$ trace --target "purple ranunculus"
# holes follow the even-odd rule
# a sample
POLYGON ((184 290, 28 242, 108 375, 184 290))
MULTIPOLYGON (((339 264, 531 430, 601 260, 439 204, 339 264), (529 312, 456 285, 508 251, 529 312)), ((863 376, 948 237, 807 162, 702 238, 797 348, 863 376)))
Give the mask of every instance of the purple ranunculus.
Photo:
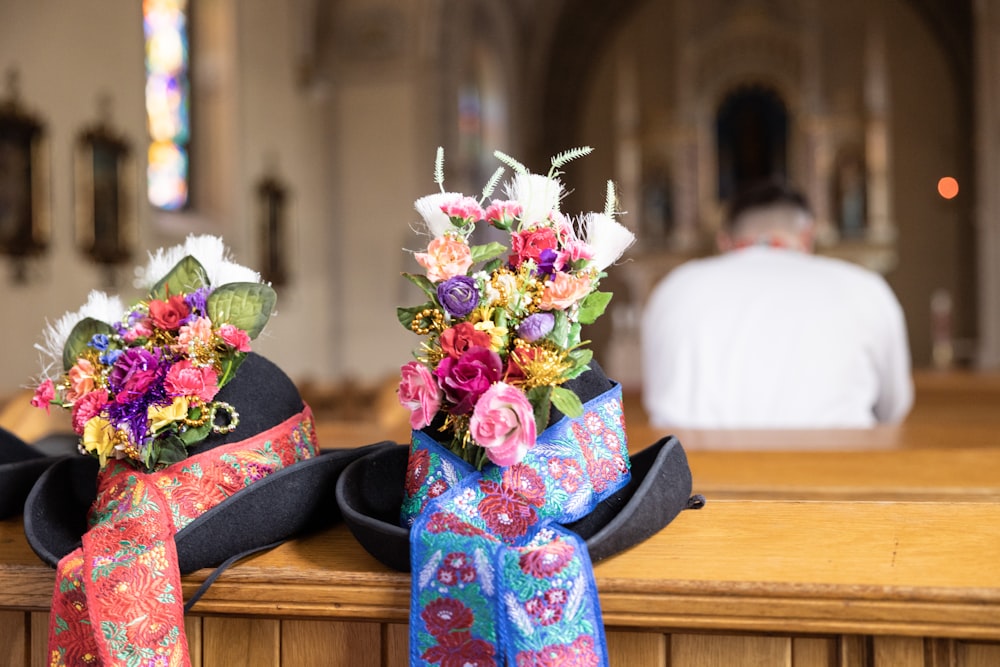
POLYGON ((474 279, 463 275, 459 275, 448 279, 438 284, 437 289, 437 296, 440 303, 451 316, 459 318, 467 316, 479 303, 479 293, 474 279))
POLYGON ((534 342, 546 336, 553 330, 555 322, 555 318, 553 314, 549 312, 539 312, 529 316, 518 325, 517 331, 519 336, 523 339, 529 342, 534 342))
POLYGON ((199 316, 205 316, 207 309, 207 298, 213 290, 208 286, 203 286, 185 296, 185 302, 188 306, 191 312, 186 319, 189 321, 195 319, 199 316))
POLYGON ((551 276, 555 271, 555 264, 559 256, 555 250, 548 248, 546 248, 539 253, 538 262, 538 274, 541 276, 551 276))
POLYGON ((439 379, 447 400, 455 405, 449 411, 458 415, 470 413, 479 397, 495 382, 499 381, 502 375, 502 360, 497 353, 487 348, 477 346, 469 349, 457 359, 446 357, 442 360, 434 372, 439 379))
POLYGON ((142 396, 153 384, 163 377, 160 359, 151 352, 143 348, 128 348, 116 360, 110 372, 108 380, 111 389, 116 395, 116 402, 121 403, 131 402, 142 396))

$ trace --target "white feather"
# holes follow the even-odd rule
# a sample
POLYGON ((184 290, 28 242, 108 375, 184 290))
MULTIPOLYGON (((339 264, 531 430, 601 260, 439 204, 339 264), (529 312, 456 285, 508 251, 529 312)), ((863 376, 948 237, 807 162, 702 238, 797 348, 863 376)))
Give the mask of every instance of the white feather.
POLYGON ((518 601, 514 594, 508 592, 504 597, 505 605, 507 609, 508 618, 514 622, 524 636, 532 636, 533 630, 530 619, 518 601))
POLYGON ((436 193, 419 198, 415 203, 414 207, 423 219, 428 231, 433 238, 438 238, 454 228, 448 215, 441 210, 441 206, 447 202, 453 201, 462 197, 461 193, 436 193))
POLYGON ((481 548, 474 551, 473 555, 482 591, 486 595, 493 595, 494 585, 493 574, 494 576, 493 567, 481 548))
POLYGON ((601 213, 588 213, 583 220, 583 236, 594 252, 592 263, 600 272, 612 264, 635 242, 635 236, 632 232, 608 215, 601 213))
POLYGON ((522 207, 521 219, 522 227, 531 225, 544 221, 552 211, 558 211, 559 203, 563 195, 563 186, 559 180, 540 175, 530 174, 518 174, 506 187, 508 198, 517 201, 522 207))
POLYGON ((187 256, 192 256, 204 267, 210 284, 216 287, 233 282, 262 282, 259 273, 233 261, 228 249, 220 237, 209 235, 190 235, 183 244, 167 248, 162 248, 150 253, 146 266, 137 270, 136 286, 147 290, 151 288, 161 279, 182 259, 187 256))
POLYGON ((571 619, 575 616, 583 600, 586 587, 586 583, 583 576, 579 576, 570 584, 571 590, 565 607, 564 618, 571 619))

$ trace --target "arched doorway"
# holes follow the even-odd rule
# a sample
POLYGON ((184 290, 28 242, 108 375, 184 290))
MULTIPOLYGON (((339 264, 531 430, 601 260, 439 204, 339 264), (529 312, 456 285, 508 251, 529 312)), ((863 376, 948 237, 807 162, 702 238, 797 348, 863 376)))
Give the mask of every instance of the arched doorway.
POLYGON ((788 114, 785 104, 774 90, 761 86, 745 86, 737 89, 727 95, 719 107, 715 121, 718 168, 718 193, 720 201, 725 201, 745 186, 756 181, 771 178, 784 181, 787 174, 788 114))

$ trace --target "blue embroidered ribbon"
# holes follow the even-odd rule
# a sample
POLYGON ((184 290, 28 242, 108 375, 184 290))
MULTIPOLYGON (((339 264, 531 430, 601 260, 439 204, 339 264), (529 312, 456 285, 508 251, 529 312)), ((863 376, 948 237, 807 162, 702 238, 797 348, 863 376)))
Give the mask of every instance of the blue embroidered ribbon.
POLYGON ((504 467, 488 464, 479 472, 422 432, 413 432, 402 516, 410 525, 412 580, 411 588, 410 665, 475 665, 479 667, 572 665, 607 666, 607 657, 602 618, 590 560, 583 540, 561 526, 589 514, 599 502, 629 482, 629 467, 620 390, 617 386, 585 404, 582 417, 562 420, 540 433, 534 446, 520 463, 504 467))

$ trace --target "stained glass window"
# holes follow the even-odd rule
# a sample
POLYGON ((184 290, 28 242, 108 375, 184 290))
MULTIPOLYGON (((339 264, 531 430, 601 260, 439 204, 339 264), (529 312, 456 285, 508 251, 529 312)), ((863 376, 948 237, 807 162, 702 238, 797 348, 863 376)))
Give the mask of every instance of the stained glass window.
POLYGON ((187 0, 143 0, 145 45, 146 84, 145 95, 148 127, 150 138, 148 153, 147 190, 150 203, 160 209, 177 210, 185 207, 189 201, 190 88, 189 79, 190 63, 187 6, 187 0))

